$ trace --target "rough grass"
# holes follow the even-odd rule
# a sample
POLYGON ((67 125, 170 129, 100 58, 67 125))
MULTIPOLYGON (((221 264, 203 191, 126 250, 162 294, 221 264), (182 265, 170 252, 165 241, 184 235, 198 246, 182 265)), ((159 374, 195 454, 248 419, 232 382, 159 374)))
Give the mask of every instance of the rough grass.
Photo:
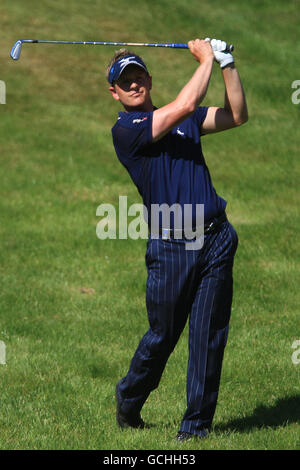
MULTIPOLYGON (((51 1, 3 1, 0 7, 2 37, 0 51, 0 79, 5 81, 7 90, 6 105, 1 105, 0 152, 1 163, 0 338, 6 345, 6 365, 0 365, 0 448, 5 449, 179 449, 174 439, 185 407, 185 378, 188 350, 186 329, 168 363, 159 388, 150 397, 142 413, 149 427, 141 432, 134 430, 119 432, 115 423, 114 386, 125 373, 135 348, 146 329, 144 240, 99 240, 96 236, 96 207, 103 202, 117 204, 119 195, 128 195, 128 205, 141 201, 127 174, 114 155, 110 132, 119 108, 108 95, 104 71, 114 49, 83 46, 24 45, 20 61, 14 63, 9 57, 10 48, 18 38, 186 42, 189 38, 219 35, 235 44, 235 57, 247 94, 250 118, 247 126, 203 139, 203 147, 216 189, 228 202, 228 213, 238 232, 240 242, 235 265, 235 293, 229 339, 225 355, 219 401, 211 436, 203 441, 185 443, 184 449, 299 449, 299 366, 292 363, 292 344, 299 336, 299 213, 298 209, 299 153, 299 107, 291 102, 291 83, 298 78, 299 34, 297 2, 263 1, 223 3, 217 0, 184 4, 176 0, 136 1, 134 5, 114 0, 97 2, 51 1)), ((174 98, 196 66, 186 51, 144 49, 142 53, 154 77, 153 99, 158 106, 174 98)), ((216 66, 204 105, 223 103, 223 85, 216 66)))

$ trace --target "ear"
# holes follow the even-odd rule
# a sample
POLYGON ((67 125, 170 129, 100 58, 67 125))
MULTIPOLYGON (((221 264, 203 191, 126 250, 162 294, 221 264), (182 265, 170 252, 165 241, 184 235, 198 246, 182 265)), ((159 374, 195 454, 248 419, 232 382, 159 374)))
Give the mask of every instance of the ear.
POLYGON ((114 86, 110 86, 109 89, 109 90, 111 93, 113 97, 116 101, 119 101, 120 98, 119 97, 114 86))
POLYGON ((148 77, 149 79, 149 90, 153 89, 152 88, 152 77, 149 73, 148 77))

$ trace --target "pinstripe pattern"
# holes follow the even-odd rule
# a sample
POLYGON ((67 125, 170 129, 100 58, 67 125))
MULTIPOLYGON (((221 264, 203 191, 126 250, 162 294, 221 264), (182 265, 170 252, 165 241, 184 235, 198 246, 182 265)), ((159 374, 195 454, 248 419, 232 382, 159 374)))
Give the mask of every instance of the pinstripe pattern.
POLYGON ((201 435, 211 426, 216 407, 224 349, 226 344, 232 299, 232 271, 234 255, 237 247, 237 235, 230 222, 224 222, 216 232, 206 236, 202 250, 185 250, 186 241, 178 240, 149 239, 147 247, 146 262, 148 273, 146 299, 149 323, 149 328, 140 342, 131 362, 128 374, 120 381, 119 390, 122 396, 122 409, 124 413, 136 413, 140 411, 151 391, 157 387, 169 356, 173 350, 189 316, 189 356, 187 376, 187 407, 179 430, 201 435))

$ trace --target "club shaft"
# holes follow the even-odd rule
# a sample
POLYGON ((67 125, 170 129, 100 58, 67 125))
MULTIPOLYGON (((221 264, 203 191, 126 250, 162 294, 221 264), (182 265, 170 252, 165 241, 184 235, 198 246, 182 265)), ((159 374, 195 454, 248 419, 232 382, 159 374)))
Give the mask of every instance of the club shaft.
POLYGON ((122 42, 110 42, 88 41, 66 41, 56 40, 58 41, 52 40, 53 41, 47 40, 33 40, 23 39, 22 42, 25 43, 37 43, 60 44, 71 44, 92 45, 115 46, 121 45, 128 46, 135 46, 158 47, 181 48, 188 49, 188 44, 166 43, 144 43, 122 42))
MULTIPOLYGON (((147 43, 125 42, 110 42, 88 41, 73 41, 51 40, 39 40, 27 39, 17 40, 11 51, 11 55, 12 59, 16 60, 20 57, 21 47, 23 43, 36 43, 59 44, 69 44, 90 45, 113 46, 127 46, 136 47, 140 46, 147 47, 160 47, 182 49, 188 49, 188 44, 184 43, 180 44, 176 43, 147 43)), ((233 52, 234 46, 232 45, 226 45, 226 52, 233 52)))

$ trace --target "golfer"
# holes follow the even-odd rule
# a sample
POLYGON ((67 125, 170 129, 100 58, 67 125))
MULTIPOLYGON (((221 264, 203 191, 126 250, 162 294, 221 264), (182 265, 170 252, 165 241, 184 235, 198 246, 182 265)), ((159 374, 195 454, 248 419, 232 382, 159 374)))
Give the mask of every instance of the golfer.
POLYGON ((226 345, 232 300, 232 274, 234 258, 238 242, 236 231, 226 217, 226 201, 216 193, 202 151, 202 136, 239 126, 248 120, 244 91, 231 53, 224 52, 224 43, 219 40, 193 40, 188 43, 189 50, 198 63, 195 72, 174 100, 158 109, 153 105, 151 97, 152 78, 143 59, 127 50, 117 52, 108 66, 107 77, 112 97, 121 103, 124 108, 112 130, 113 142, 117 156, 128 171, 142 198, 149 215, 154 204, 170 208, 175 204, 182 209, 181 214, 183 220, 185 207, 193 208, 190 214, 192 232, 197 230, 196 205, 204 208, 203 244, 191 246, 198 241, 185 237, 183 230, 178 234, 175 214, 170 219, 170 223, 165 226, 164 217, 160 217, 154 236, 151 227, 151 218, 148 216, 149 232, 146 255, 147 278, 146 295, 149 328, 141 340, 133 357, 127 373, 116 385, 117 422, 120 427, 144 428, 141 410, 151 391, 157 388, 167 361, 177 342, 189 317, 189 357, 187 371, 187 405, 176 439, 181 442, 196 436, 206 437, 211 427, 217 402, 224 349, 226 345), (215 60, 220 66, 225 86, 225 101, 223 107, 199 107, 206 94, 215 60))

